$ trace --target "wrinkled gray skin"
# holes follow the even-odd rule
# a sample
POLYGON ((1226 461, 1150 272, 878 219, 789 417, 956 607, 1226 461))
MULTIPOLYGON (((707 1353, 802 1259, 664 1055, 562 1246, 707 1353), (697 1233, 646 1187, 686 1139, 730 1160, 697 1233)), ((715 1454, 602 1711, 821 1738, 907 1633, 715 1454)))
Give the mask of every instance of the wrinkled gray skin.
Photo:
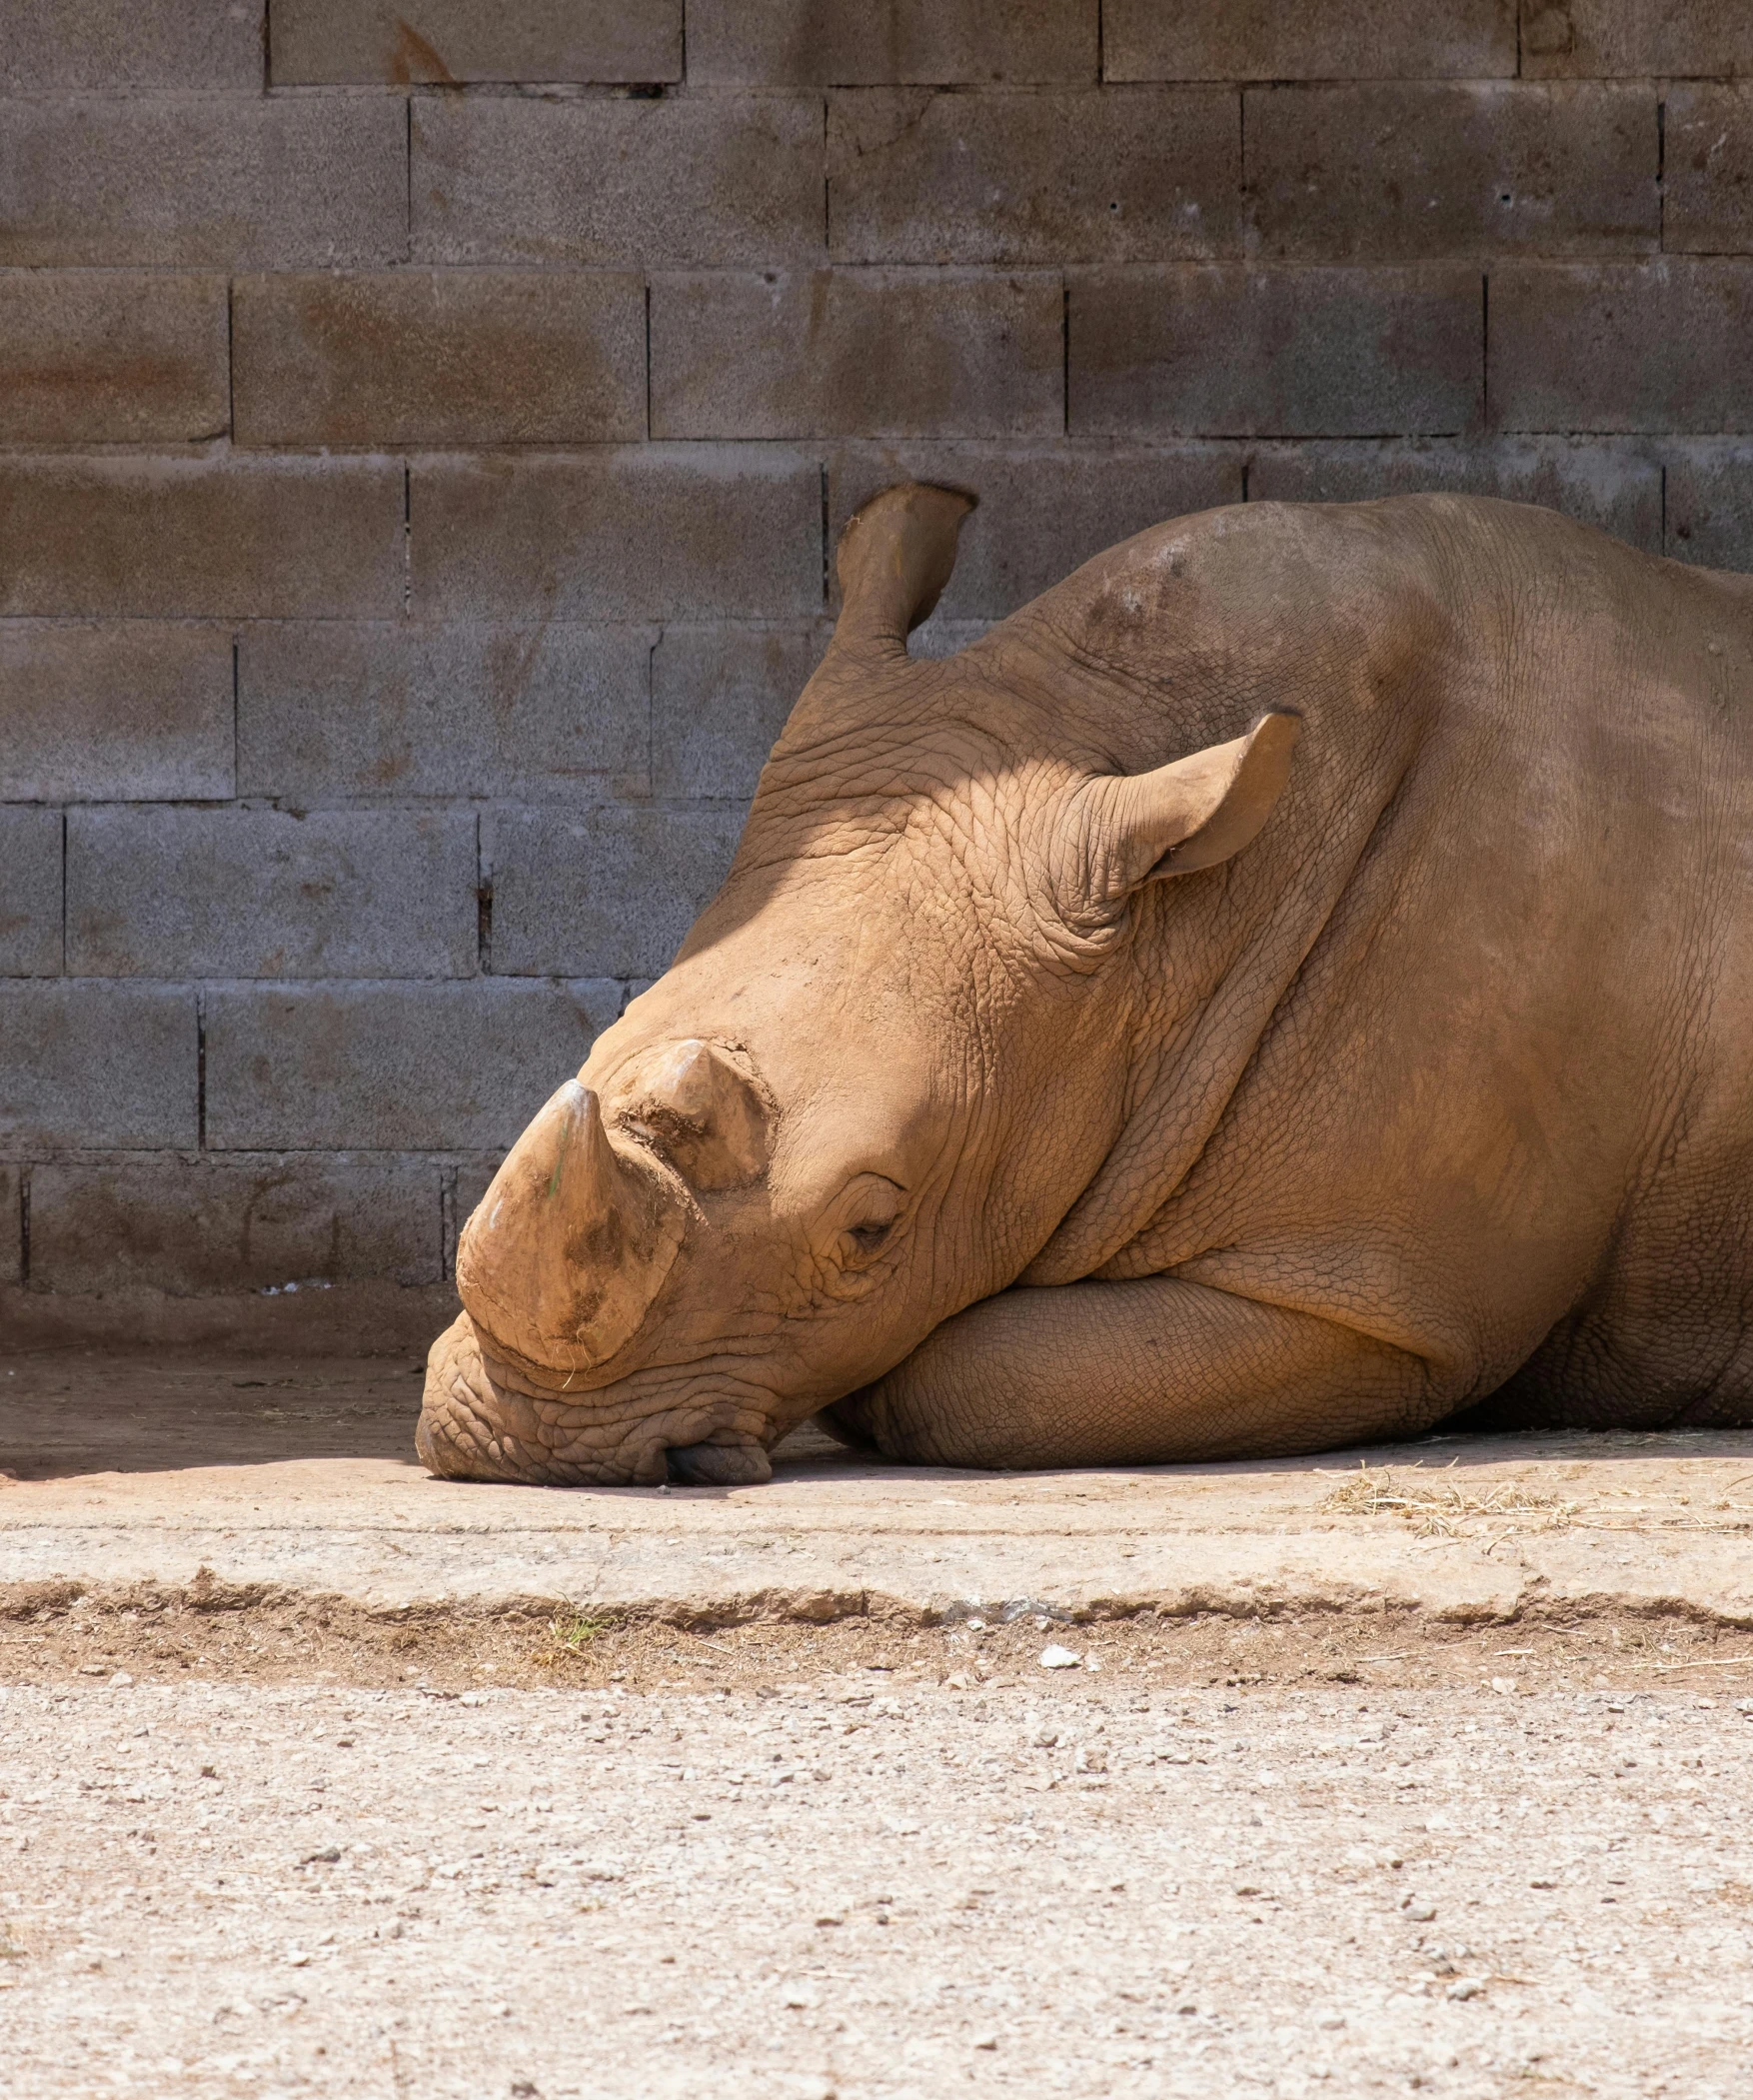
MULTIPOLYGON (((529 1243, 507 1241, 488 1322, 461 1319, 434 1347, 419 1444, 427 1464, 449 1475, 570 1482, 761 1479, 774 1440, 828 1402, 843 1432, 899 1459, 1011 1468, 1290 1453, 1418 1431, 1470 1406, 1491 1422, 1638 1425, 1753 1422, 1749 1328, 1753 596, 1748 580, 1663 563, 1539 509, 1434 496, 1347 507, 1252 505, 1168 523, 1102 555, 948 663, 909 663, 902 638, 946 576, 955 532, 926 491, 874 506, 837 643, 771 758, 732 874, 666 977, 599 1042, 581 1077, 602 1095, 615 1158, 663 1178, 678 1247, 638 1264, 608 1358, 584 1362, 509 1346, 529 1243), (1302 717, 1289 783, 1247 842, 1212 866, 1177 872, 1173 823, 1124 780, 1237 738, 1269 710, 1302 717), (757 1102, 756 1170, 740 1184, 695 1190, 665 1151, 662 1111, 614 1108, 683 1040, 719 1047, 718 1096, 757 1102)), ((717 1140, 681 1115, 682 1150, 717 1140)))

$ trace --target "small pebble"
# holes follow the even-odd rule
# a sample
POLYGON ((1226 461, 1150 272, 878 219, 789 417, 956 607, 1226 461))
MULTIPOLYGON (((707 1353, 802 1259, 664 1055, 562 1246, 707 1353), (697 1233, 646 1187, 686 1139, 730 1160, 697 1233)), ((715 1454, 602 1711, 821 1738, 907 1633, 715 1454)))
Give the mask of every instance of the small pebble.
POLYGON ((1057 1644, 1049 1644, 1038 1657, 1039 1666, 1053 1670, 1077 1667, 1081 1658, 1077 1653, 1057 1644))
POLYGON ((118 1670, 109 1679, 110 1686, 114 1688, 126 1687, 133 1684, 134 1680, 132 1674, 124 1670, 118 1670))

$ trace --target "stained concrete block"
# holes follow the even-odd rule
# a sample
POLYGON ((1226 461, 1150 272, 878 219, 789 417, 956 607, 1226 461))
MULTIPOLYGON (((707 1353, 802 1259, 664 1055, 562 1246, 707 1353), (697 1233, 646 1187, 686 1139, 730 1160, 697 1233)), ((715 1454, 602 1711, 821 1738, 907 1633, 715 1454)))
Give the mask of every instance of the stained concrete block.
POLYGON ((62 970, 62 812, 38 807, 0 804, 0 977, 59 976, 62 970))
POLYGON ((0 265, 265 269, 370 265, 402 260, 407 241, 407 140, 403 103, 388 97, 153 96, 134 99, 116 97, 22 98, 9 104, 0 133, 0 265))
POLYGON ((0 1151, 193 1146, 197 1138, 197 999, 190 988, 96 980, 0 980, 0 1151))
POLYGON ((829 629, 823 623, 807 628, 667 627, 652 657, 652 777, 654 793, 672 797, 726 798, 745 802, 753 796, 762 766, 826 646, 829 629))
POLYGON ((727 872, 743 823, 743 811, 608 805, 576 813, 542 810, 497 812, 483 824, 494 889, 492 964, 495 975, 581 975, 631 977, 662 974, 727 872))
POLYGON ((1717 253, 1753 250, 1753 84, 1673 83, 1664 90, 1665 133, 1663 245, 1668 251, 1717 253))
MULTIPOLYGON (((1159 447, 1048 444, 1025 447, 982 445, 843 445, 830 455, 830 532, 835 541, 860 505, 897 480, 913 479, 966 489, 979 501, 960 529, 956 564, 931 623, 985 621, 1005 616, 1114 543, 1169 518, 1243 500, 1244 447, 1184 441, 1159 447)), ((909 650, 918 652, 922 630, 909 639, 909 650)))
POLYGON ((1098 0, 689 0, 688 67, 690 82, 720 85, 947 84, 1089 82, 1097 76, 1098 0))
POLYGON ((26 1168, 0 1159, 0 1284, 17 1284, 23 1280, 23 1240, 22 1217, 23 1191, 26 1168))
POLYGON ((1509 77, 1517 72, 1516 0, 1428 0, 1428 5, 1408 6, 1397 0, 1103 0, 1103 75, 1107 81, 1509 77))
POLYGON ((819 97, 766 96, 548 100, 487 96, 419 100, 412 106, 412 242, 416 261, 626 267, 761 265, 821 253, 824 237, 823 113, 819 97))
POLYGON ((673 619, 782 618, 820 610, 822 568, 820 471, 813 458, 768 446, 659 446, 569 456, 417 461, 412 472, 412 580, 415 611, 455 619, 568 619, 612 622, 673 619))
POLYGON ((490 7, 477 0, 275 0, 271 20, 271 76, 274 85, 506 82, 657 83, 681 78, 683 0, 498 0, 490 7))
POLYGON ((916 661, 942 661, 954 656, 983 638, 996 623, 984 621, 951 621, 935 613, 908 636, 907 643, 908 655, 916 661))
POLYGON ((1077 435, 1120 435, 1149 432, 1252 436, 1438 434, 1472 427, 1480 416, 1481 279, 1478 271, 1461 263, 1329 270, 1311 266, 1179 265, 1153 271, 1117 269, 1074 273, 1069 284, 1069 429, 1077 435))
POLYGON ((1498 430, 1714 433, 1753 429, 1753 260, 1666 257, 1638 264, 1509 264, 1492 268, 1488 386, 1491 422, 1498 430))
POLYGON ((386 616, 402 609, 405 532, 403 469, 391 461, 300 458, 243 460, 235 457, 0 457, 0 615, 108 616, 113 618, 386 616))
POLYGON ((1352 85, 1250 89, 1245 108, 1248 189, 1261 256, 1313 260, 1410 260, 1479 252, 1515 255, 1652 253, 1661 243, 1657 89, 1651 85, 1382 82, 1352 85))
POLYGON ((1522 71, 1527 77, 1676 76, 1729 76, 1753 71, 1753 16, 1742 0, 1523 0, 1521 33, 1522 71))
POLYGON ((1237 100, 1233 90, 1140 88, 967 95, 888 88, 837 94, 829 102, 830 249, 837 260, 865 263, 988 263, 1125 262, 1240 254, 1242 241, 1240 141, 1237 100))
POLYGON ((1674 559, 1717 569, 1753 572, 1753 440, 1667 441, 1661 448, 1666 465, 1666 553, 1674 559))
POLYGON ((229 631, 141 622, 115 627, 19 621, 0 624, 0 800, 36 801, 224 798, 234 791, 232 646, 229 631))
POLYGON ((8 93, 85 89, 222 89, 258 92, 262 83, 263 0, 0 0, 0 91, 8 93))
POLYGON ((226 288, 223 279, 116 272, 0 273, 0 424, 10 444, 190 442, 225 435, 230 420, 226 288))
POLYGON ((1513 502, 1539 504, 1596 527, 1654 556, 1662 553, 1662 465, 1652 446, 1633 441, 1547 437, 1458 442, 1343 441, 1257 447, 1249 456, 1249 501, 1348 503, 1423 491, 1490 496, 1513 502))
POLYGON ((206 994, 207 1144, 215 1150, 311 1149, 476 1150, 509 1146, 550 1093, 581 1066, 596 1036, 618 1016, 623 991, 618 982, 541 983, 478 979, 468 983, 382 983, 214 988, 206 994))
POLYGON ((1025 436, 1063 428, 1063 296, 1056 274, 990 275, 953 271, 830 270, 796 274, 715 272, 654 279, 651 292, 651 410, 653 435, 660 438, 797 438, 813 436, 1025 436))
POLYGON ((457 1246, 462 1230, 485 1195, 503 1157, 503 1152, 496 1150, 482 1157, 458 1161, 449 1171, 445 1224, 444 1273, 447 1279, 455 1277, 457 1246))
POLYGON ((397 273, 292 275, 240 278, 233 286, 235 436, 240 445, 352 446, 583 443, 644 438, 646 426, 646 306, 643 280, 632 273, 401 272, 397 273))
POLYGON ((437 1283, 442 1275, 441 1168, 433 1162, 390 1155, 248 1154, 220 1156, 175 1152, 152 1156, 77 1157, 37 1164, 31 1182, 31 1283, 38 1290, 80 1293, 146 1289, 182 1296, 284 1290, 285 1286, 381 1279, 409 1286, 437 1283))
POLYGON ((238 702, 239 793, 292 799, 396 795, 571 800, 646 789, 650 770, 650 661, 657 628, 597 628, 564 623, 490 625, 293 622, 248 627, 239 637, 238 702))
POLYGON ((80 976, 228 978, 439 978, 473 976, 477 966, 477 819, 468 812, 208 810, 145 808, 76 809, 68 815, 68 969, 80 976))

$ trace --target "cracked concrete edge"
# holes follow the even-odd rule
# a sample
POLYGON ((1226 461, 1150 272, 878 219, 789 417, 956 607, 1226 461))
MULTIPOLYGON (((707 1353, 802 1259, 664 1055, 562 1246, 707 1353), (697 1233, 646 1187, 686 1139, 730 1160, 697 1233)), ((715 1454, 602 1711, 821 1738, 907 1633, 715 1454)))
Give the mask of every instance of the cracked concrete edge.
MULTIPOLYGON (((628 1557, 615 1564, 508 1557, 463 1576, 426 1558, 412 1567, 388 1567, 374 1554, 312 1556, 316 1564, 298 1565, 294 1556, 228 1551, 213 1539, 181 1542, 181 1550, 133 1551, 66 1551, 66 1538, 31 1553, 0 1553, 0 1617, 17 1618, 83 1601, 100 1609, 185 1606, 200 1610, 342 1610, 380 1619, 548 1618, 563 1610, 620 1621, 651 1620, 701 1628, 759 1621, 822 1625, 849 1618, 932 1626, 978 1613, 994 1619, 1024 1611, 1068 1624, 1152 1618, 1408 1617, 1446 1626, 1668 1617, 1724 1628, 1753 1628, 1753 1571, 1730 1553, 1668 1550, 1615 1573, 1555 1564, 1497 1564, 1477 1552, 1443 1570, 1405 1565, 1405 1550, 1346 1555, 1347 1567, 1306 1565, 1288 1557, 1271 1566, 1114 1572, 1038 1553, 984 1557, 953 1575, 934 1567, 872 1566, 870 1552, 850 1552, 838 1567, 817 1558, 776 1581, 768 1568, 679 1569, 628 1557)), ((1202 1541, 1204 1558, 1225 1558, 1218 1541, 1202 1541)))

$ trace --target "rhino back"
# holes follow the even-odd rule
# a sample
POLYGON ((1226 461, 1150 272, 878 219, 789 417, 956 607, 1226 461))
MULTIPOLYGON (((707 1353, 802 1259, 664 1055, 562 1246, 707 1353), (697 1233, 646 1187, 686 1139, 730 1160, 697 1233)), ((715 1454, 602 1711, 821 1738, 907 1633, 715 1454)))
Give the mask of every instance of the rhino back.
POLYGON ((1456 1403, 1495 1389, 1517 1370, 1548 1409, 1624 1408, 1630 1390, 1706 1392, 1747 1380, 1738 1354, 1748 1308, 1753 897, 1753 598, 1746 581, 1658 562, 1550 513, 1481 499, 1405 498, 1352 508, 1256 506, 1175 522, 1110 551, 1022 613, 994 650, 1080 740, 1129 770, 1235 732, 1261 707, 1299 707, 1306 725, 1292 789, 1259 844, 1230 867, 1160 885, 1140 902, 1133 941, 1135 1104, 1114 1151, 1029 1273, 1030 1281, 1175 1272, 1262 1299, 1337 1316, 1445 1366, 1456 1403))

